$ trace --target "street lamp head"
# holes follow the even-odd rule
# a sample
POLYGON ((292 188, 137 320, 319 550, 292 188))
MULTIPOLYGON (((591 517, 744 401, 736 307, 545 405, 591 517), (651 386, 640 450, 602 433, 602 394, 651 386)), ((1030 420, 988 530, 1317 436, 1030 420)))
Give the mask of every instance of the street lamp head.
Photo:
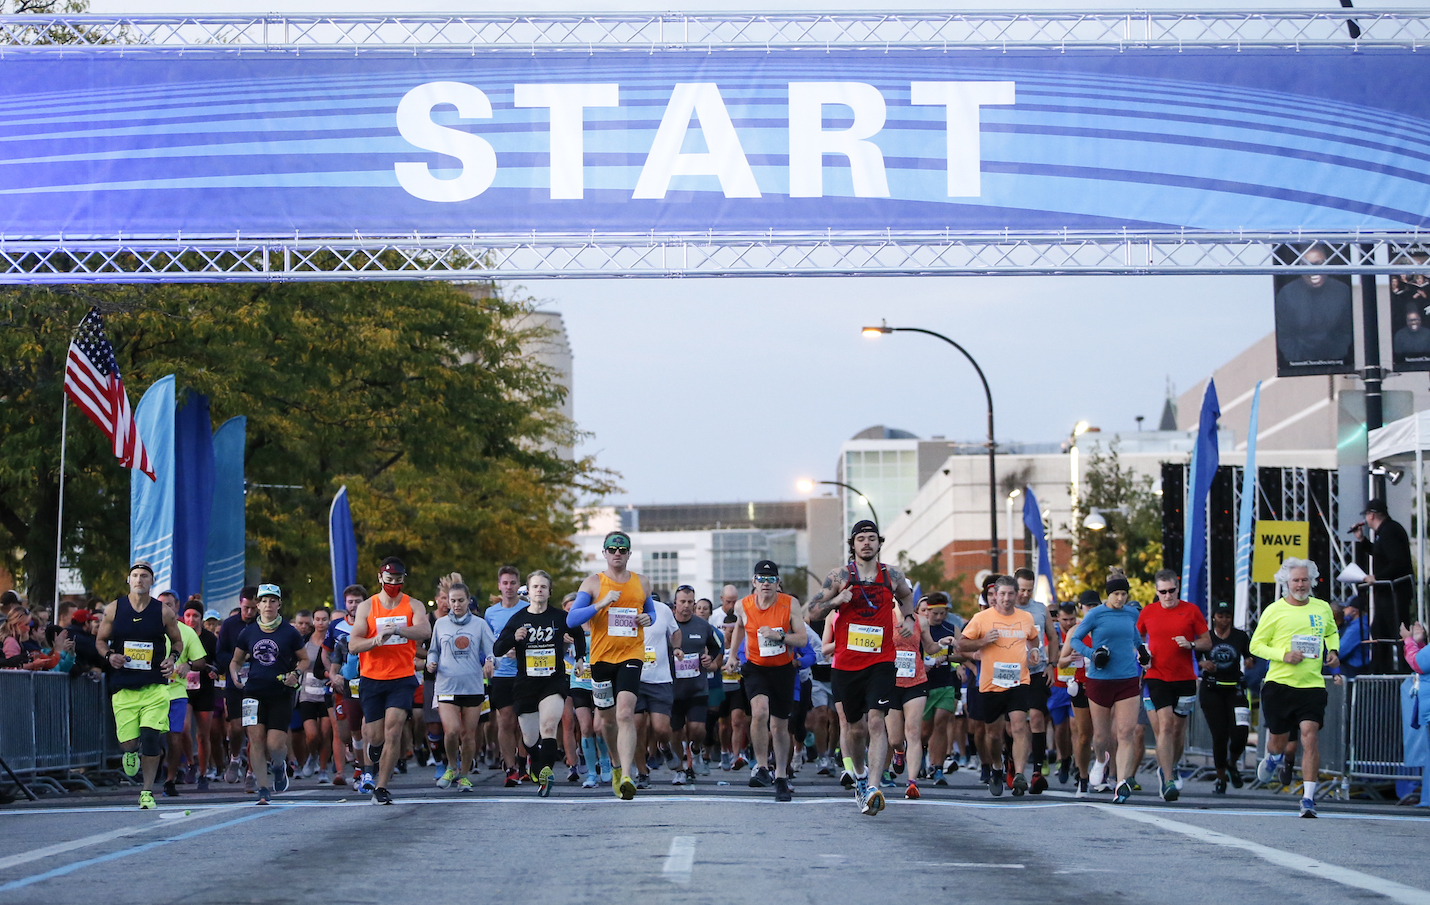
POLYGON ((1009 492, 1008 496, 1010 500, 1014 499, 1020 496, 1022 492, 1020 488, 1015 488, 1009 492))
POLYGON ((893 332, 893 328, 888 327, 886 320, 881 320, 881 325, 877 326, 866 326, 861 329, 862 335, 868 338, 876 338, 884 334, 888 334, 893 332))
POLYGON ((1077 437, 1088 431, 1090 424, 1085 419, 1076 424, 1073 430, 1073 436, 1077 437))
POLYGON ((801 479, 797 481, 797 489, 802 493, 810 493, 814 491, 815 486, 813 481, 808 479, 801 479))
POLYGON ((1093 507, 1088 515, 1083 522, 1083 527, 1089 530, 1096 531, 1104 530, 1107 526, 1106 519, 1096 507, 1093 507))

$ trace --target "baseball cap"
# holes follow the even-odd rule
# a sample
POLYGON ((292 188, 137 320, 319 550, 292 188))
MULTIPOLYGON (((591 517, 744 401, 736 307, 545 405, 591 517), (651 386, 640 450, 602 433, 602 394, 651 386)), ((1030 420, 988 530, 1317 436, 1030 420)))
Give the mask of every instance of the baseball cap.
POLYGON ((1222 614, 1232 615, 1234 612, 1234 606, 1228 601, 1218 601, 1213 606, 1212 611, 1213 615, 1222 614))
POLYGON ((855 523, 851 530, 850 535, 851 538, 861 533, 868 532, 879 533, 879 529, 876 523, 868 519, 864 519, 855 523))
POLYGON ((209 609, 204 614, 204 621, 213 620, 217 620, 221 621, 221 614, 215 609, 209 609))
POLYGON ((91 614, 89 610, 81 608, 73 611, 71 615, 71 622, 75 624, 83 624, 88 622, 91 614))
POLYGON ((779 572, 778 567, 773 561, 767 560, 763 560, 756 563, 754 567, 754 575, 759 576, 779 577, 779 572))
POLYGON ((1369 500, 1361 514, 1374 513, 1384 515, 1388 515, 1388 510, 1385 500, 1378 498, 1369 500))
POLYGON ((380 565, 379 572, 389 572, 405 576, 407 571, 402 561, 396 557, 386 557, 380 565))
POLYGON ((263 584, 258 587, 258 599, 267 596, 272 596, 281 599, 282 597, 280 588, 275 584, 263 584))

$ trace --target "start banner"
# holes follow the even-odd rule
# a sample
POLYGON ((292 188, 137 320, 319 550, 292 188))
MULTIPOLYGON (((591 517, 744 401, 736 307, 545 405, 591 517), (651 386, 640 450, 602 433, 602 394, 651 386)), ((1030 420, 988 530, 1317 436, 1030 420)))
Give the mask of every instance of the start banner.
POLYGON ((121 55, 112 49, 0 61, 0 238, 222 238, 787 231, 1020 232, 1423 230, 1430 226, 1430 74, 1430 55, 1404 49, 1084 49, 1076 51, 967 49, 822 52, 806 49, 755 51, 534 51, 530 54, 299 55, 275 51, 121 55))

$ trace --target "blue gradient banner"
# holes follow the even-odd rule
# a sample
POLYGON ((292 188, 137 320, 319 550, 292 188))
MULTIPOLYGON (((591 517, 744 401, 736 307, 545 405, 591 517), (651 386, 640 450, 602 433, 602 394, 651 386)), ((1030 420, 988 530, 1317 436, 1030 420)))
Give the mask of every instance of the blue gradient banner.
POLYGON ((976 50, 864 52, 533 52, 529 55, 300 56, 278 53, 120 56, 111 51, 0 60, 0 231, 4 238, 319 237, 790 230, 1013 231, 1074 230, 1340 231, 1430 228, 1430 98, 1430 57, 1409 49, 1359 50, 976 50))
POLYGON ((237 416, 224 422, 213 436, 214 478, 211 517, 208 530, 204 579, 204 597, 207 607, 217 609, 225 618, 232 607, 237 606, 245 575, 245 517, 244 456, 246 445, 246 416, 237 416))

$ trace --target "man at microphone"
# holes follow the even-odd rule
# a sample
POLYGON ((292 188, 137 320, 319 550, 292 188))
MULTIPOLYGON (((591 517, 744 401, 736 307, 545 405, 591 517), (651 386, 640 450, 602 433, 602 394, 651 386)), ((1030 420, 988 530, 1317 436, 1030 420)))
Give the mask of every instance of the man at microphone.
MULTIPOLYGON (((1410 542, 1405 528, 1389 516, 1385 500, 1378 498, 1369 501, 1363 513, 1364 523, 1375 535, 1370 545, 1371 567, 1363 582, 1368 585, 1388 581, 1390 593, 1386 594, 1384 585, 1370 592, 1376 595, 1372 633, 1375 639, 1398 639, 1400 625, 1411 623, 1414 603, 1414 582, 1410 542)), ((1358 526, 1353 532, 1357 543, 1357 559, 1366 547, 1363 528, 1358 526)))

